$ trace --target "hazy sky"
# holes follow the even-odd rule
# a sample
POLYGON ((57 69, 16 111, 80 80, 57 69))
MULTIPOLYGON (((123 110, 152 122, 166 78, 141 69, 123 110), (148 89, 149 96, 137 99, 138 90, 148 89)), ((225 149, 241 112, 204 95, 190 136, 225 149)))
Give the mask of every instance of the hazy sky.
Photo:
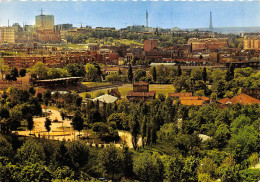
POLYGON ((226 26, 260 26, 260 2, 254 1, 249 2, 241 1, 222 2, 220 1, 195 1, 197 2, 185 1, 134 1, 108 1, 104 2, 100 1, 74 1, 68 0, 67 2, 61 1, 62 2, 53 1, 49 2, 22 1, 6 1, 0 0, 0 26, 6 26, 9 18, 10 24, 17 23, 23 24, 24 21, 27 24, 34 25, 34 16, 39 15, 42 7, 45 14, 51 14, 55 16, 55 24, 67 23, 71 23, 75 26, 80 26, 80 22, 82 22, 83 26, 89 25, 93 27, 101 26, 106 27, 113 27, 120 28, 135 24, 136 25, 145 25, 145 11, 147 8, 149 15, 149 26, 156 27, 170 28, 176 26, 180 28, 184 28, 209 27, 209 12, 212 11, 213 17, 213 27, 226 26))

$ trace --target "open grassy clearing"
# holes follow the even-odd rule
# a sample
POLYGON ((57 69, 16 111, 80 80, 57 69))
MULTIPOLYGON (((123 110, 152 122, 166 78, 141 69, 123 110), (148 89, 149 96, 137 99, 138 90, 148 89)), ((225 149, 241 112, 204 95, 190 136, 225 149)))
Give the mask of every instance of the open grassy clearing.
MULTIPOLYGON (((167 96, 168 96, 168 93, 173 93, 175 90, 173 85, 171 84, 150 84, 149 86, 149 90, 151 91, 155 90, 156 92, 156 98, 159 94, 163 94, 167 96)), ((131 84, 125 84, 125 85, 118 87, 117 87, 122 97, 122 98, 126 98, 127 93, 131 90, 133 90, 133 85, 131 84)), ((102 92, 106 94, 108 92, 106 91, 112 89, 110 88, 106 89, 102 89, 90 92, 88 92, 91 96, 91 98, 95 98, 96 97, 98 93, 102 92)), ((84 94, 83 92, 82 95, 84 94)))
POLYGON ((90 88, 92 87, 103 86, 111 85, 111 83, 109 82, 82 82, 82 84, 90 88))

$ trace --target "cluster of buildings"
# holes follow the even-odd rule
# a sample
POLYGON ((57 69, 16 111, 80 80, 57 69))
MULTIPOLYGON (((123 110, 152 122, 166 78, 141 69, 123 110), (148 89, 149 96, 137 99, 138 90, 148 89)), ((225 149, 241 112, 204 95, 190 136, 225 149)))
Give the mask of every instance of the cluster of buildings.
POLYGON ((4 27, 0 27, 0 44, 4 44, 25 43, 35 42, 48 43, 60 43, 61 39, 60 30, 55 26, 54 21, 54 16, 52 15, 47 15, 43 14, 43 10, 41 13, 42 14, 35 17, 35 25, 23 25, 23 27, 16 23, 11 26, 9 26, 9 19, 8 22, 8 26, 4 27))
POLYGON ((35 42, 31 47, 26 47, 25 44, 1 47, 0 51, 7 52, 15 52, 15 54, 7 55, 3 55, 4 64, 9 65, 11 67, 24 68, 28 68, 40 61, 44 63, 49 67, 57 67, 55 68, 63 67, 67 64, 72 63, 86 64, 87 63, 101 63, 112 67, 119 66, 124 66, 130 63, 134 65, 159 65, 161 64, 174 66, 181 65, 190 69, 195 66, 208 66, 212 67, 219 66, 223 66, 223 69, 231 64, 231 63, 237 67, 252 67, 258 69, 260 66, 259 56, 260 58, 260 49, 247 49, 229 48, 228 38, 208 38, 202 39, 192 38, 188 40, 188 44, 180 44, 170 47, 159 48, 157 39, 146 39, 143 46, 135 47, 128 45, 102 45, 98 43, 92 43, 86 44, 82 49, 67 49, 56 46, 42 46, 35 42))

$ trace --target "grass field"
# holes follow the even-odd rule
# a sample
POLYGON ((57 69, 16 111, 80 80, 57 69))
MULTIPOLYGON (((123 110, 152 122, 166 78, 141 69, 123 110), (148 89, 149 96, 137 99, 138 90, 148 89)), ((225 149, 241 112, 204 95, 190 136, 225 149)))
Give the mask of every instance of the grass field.
MULTIPOLYGON (((163 94, 167 96, 168 96, 168 93, 173 93, 175 90, 172 84, 150 84, 149 86, 149 90, 151 91, 155 90, 156 92, 156 96, 160 95, 158 94, 163 94)), ((132 84, 125 84, 125 85, 118 87, 118 89, 122 97, 122 98, 126 98, 127 93, 131 90, 133 89, 133 88, 132 84)), ((107 93, 107 90, 108 90, 111 88, 107 89, 97 90, 92 92, 87 92, 90 93, 92 98, 96 96, 95 95, 99 92, 102 92, 107 93)))
POLYGON ((102 86, 106 86, 112 84, 109 82, 82 82, 82 84, 90 88, 93 87, 102 86))

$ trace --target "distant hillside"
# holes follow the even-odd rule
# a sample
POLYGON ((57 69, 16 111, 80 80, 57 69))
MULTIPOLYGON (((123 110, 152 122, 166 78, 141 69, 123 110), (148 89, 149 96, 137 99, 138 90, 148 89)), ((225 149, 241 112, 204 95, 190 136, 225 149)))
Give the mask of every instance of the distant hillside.
MULTIPOLYGON (((239 34, 245 32, 260 32, 260 26, 256 26, 252 27, 214 27, 214 32, 222 33, 226 34, 230 33, 239 34)), ((191 30, 200 29, 198 30, 205 31, 209 29, 207 28, 191 28, 193 29, 189 29, 187 30, 191 30)))

